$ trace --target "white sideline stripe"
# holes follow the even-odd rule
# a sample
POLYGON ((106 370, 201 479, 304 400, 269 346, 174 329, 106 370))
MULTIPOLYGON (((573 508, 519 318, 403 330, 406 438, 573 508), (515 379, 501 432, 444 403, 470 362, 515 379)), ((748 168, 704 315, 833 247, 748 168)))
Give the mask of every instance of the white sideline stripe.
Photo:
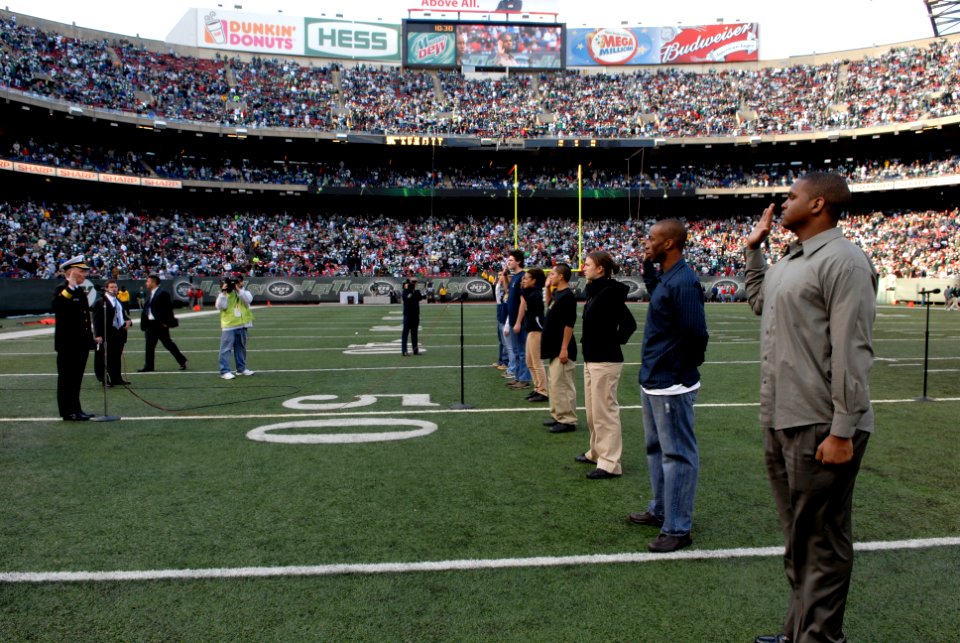
MULTIPOLYGON (((340 373, 366 371, 395 370, 410 370, 459 369, 459 364, 425 364, 421 366, 389 366, 289 369, 258 369, 257 373, 313 373, 336 372, 340 373)), ((185 372, 175 371, 157 371, 149 373, 127 373, 133 377, 150 377, 164 375, 219 375, 219 371, 205 371, 189 370, 185 372)), ((727 361, 705 361, 704 365, 719 366, 760 364, 759 360, 731 360, 727 361)), ((0 373, 0 378, 39 377, 57 377, 57 372, 49 373, 0 373)), ((902 360, 914 360, 923 358, 875 358, 879 362, 884 362, 891 366, 902 360)), ((464 365, 464 369, 491 369, 488 363, 464 365)), ((928 361, 958 361, 960 357, 930 357, 928 361)), ((4 354, 5 356, 18 355, 54 355, 54 352, 44 353, 4 354)), ((623 362, 624 367, 640 366, 641 362, 623 362)), ((190 351, 191 353, 208 352, 217 353, 217 350, 209 351, 190 351)), ((911 363, 904 366, 922 366, 922 363, 911 363)), ((577 362, 576 367, 582 368, 583 362, 577 362)), ((952 372, 956 369, 941 369, 945 372, 952 372)), ((263 352, 279 352, 264 349, 263 352)), ((310 349, 286 349, 300 351, 310 349)), ((378 357, 390 357, 388 355, 378 355, 378 357)), ((443 347, 425 347, 423 349, 443 347)), ((929 372, 942 372, 932 370, 929 372)))
MULTIPOLYGON (((125 416, 120 419, 127 421, 219 420, 270 419, 285 419, 298 418, 368 416, 391 416, 461 414, 516 413, 546 413, 545 407, 513 407, 515 408, 443 409, 417 410, 399 409, 388 411, 374 411, 370 410, 344 411, 331 410, 313 413, 253 414, 195 415, 125 416)), ((696 409, 717 408, 736 408, 759 407, 759 402, 744 402, 740 403, 695 403, 696 409)), ((61 417, 0 417, 0 423, 33 422, 61 422, 61 417)), ((911 399, 873 400, 871 404, 918 404, 917 400, 911 399)), ((960 402, 960 397, 955 398, 937 398, 925 403, 960 402)), ((642 410, 642 405, 620 405, 620 410, 642 410)), ((585 410, 585 407, 578 407, 578 410, 585 410)), ((349 404, 352 400, 343 403, 349 404)))
MULTIPOLYGON (((149 570, 132 571, 26 572, 0 572, 0 583, 98 582, 251 578, 387 574, 483 570, 611 564, 642 563, 685 560, 721 560, 781 556, 784 551, 782 547, 760 547, 711 550, 685 550, 667 553, 634 553, 493 559, 470 559, 400 563, 342 564, 303 566, 149 570)), ((854 550, 868 552, 960 546, 960 538, 956 537, 855 543, 854 550)))

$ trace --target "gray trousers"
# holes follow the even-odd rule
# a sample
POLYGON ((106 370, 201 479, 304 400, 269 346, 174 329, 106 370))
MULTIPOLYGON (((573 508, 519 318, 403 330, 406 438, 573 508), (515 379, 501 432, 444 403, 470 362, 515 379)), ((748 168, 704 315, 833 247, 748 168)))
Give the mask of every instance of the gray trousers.
POLYGON ((852 498, 856 478, 869 436, 867 432, 857 431, 853 439, 854 457, 846 465, 823 465, 815 459, 817 447, 829 434, 829 425, 813 425, 782 430, 764 429, 765 463, 785 540, 784 568, 791 590, 786 620, 781 632, 792 637, 794 643, 845 641, 842 627, 853 562, 853 545, 851 519, 852 498))

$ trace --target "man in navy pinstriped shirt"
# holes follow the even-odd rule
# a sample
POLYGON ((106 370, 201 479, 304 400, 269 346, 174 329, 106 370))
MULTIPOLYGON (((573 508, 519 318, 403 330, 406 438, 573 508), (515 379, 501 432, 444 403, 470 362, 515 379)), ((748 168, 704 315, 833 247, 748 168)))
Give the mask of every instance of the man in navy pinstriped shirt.
POLYGON ((656 223, 651 229, 645 243, 644 277, 650 300, 644 332, 642 363, 639 378, 641 389, 647 458, 653 496, 644 512, 630 513, 629 520, 636 524, 660 527, 660 533, 647 547, 654 552, 675 551, 691 544, 692 521, 699 466, 697 441, 694 432, 694 403, 700 387, 699 365, 703 363, 708 340, 704 306, 704 292, 696 274, 682 258, 688 231, 679 220, 669 219, 656 223), (660 263, 661 273, 657 276, 653 263, 660 263))

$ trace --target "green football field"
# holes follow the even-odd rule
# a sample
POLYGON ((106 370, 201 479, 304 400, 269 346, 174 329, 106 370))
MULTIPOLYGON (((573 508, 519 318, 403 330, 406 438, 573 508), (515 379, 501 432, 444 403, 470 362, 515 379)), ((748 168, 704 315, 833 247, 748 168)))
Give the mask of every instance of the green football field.
MULTIPOLYGON (((622 478, 593 481, 573 458, 588 446, 583 411, 578 432, 554 435, 541 426, 548 412, 507 388, 496 368, 496 325, 493 305, 464 305, 466 411, 450 408, 460 401, 460 306, 423 305, 420 357, 400 357, 400 307, 330 305, 258 308, 247 360, 255 375, 224 382, 217 375, 218 319, 209 312, 183 314, 173 337, 190 361, 186 373, 158 346, 156 373, 141 374, 144 339, 135 326, 124 357, 131 388, 109 389, 108 410, 119 422, 67 423, 57 418, 53 334, 0 319, 0 640, 119 641, 744 641, 779 630, 787 595, 780 557, 782 541, 763 467, 758 417, 758 321, 743 304, 707 306, 711 336, 696 413, 701 465, 692 547, 667 556, 646 553, 657 530, 627 523, 627 513, 644 509, 649 494, 637 380, 642 330, 630 341, 620 392, 625 445, 622 478)), ((878 421, 856 486, 854 528, 858 551, 845 623, 852 641, 956 641, 960 630, 960 431, 960 314, 933 309, 931 319, 928 402, 914 401, 923 391, 924 309, 898 306, 878 310, 872 392, 878 421)), ((103 412, 104 396, 92 374, 92 357, 82 391, 85 411, 103 412)), ((641 327, 646 306, 633 305, 641 327)))

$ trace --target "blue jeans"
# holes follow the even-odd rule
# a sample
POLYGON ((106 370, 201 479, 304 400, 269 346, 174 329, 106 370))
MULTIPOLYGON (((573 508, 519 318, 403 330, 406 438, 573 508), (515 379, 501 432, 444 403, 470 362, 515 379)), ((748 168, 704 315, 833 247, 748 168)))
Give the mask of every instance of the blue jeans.
POLYGON ((503 326, 506 320, 506 303, 497 303, 497 309, 498 331, 497 330, 498 342, 498 364, 509 365, 509 358, 507 346, 507 340, 503 335, 503 326))
POLYGON ((497 334, 498 338, 498 364, 508 364, 508 360, 509 358, 506 345, 506 339, 503 335, 503 323, 498 323, 498 330, 497 334))
POLYGON ((232 352, 235 360, 237 372, 243 372, 246 368, 246 352, 247 328, 235 328, 222 331, 221 336, 219 358, 219 363, 220 373, 223 374, 230 372, 230 357, 232 352))
POLYGON ((653 495, 647 509, 650 513, 663 518, 664 523, 660 533, 677 536, 689 533, 692 528, 692 520, 699 467, 697 442, 694 432, 694 404, 698 390, 676 395, 652 395, 642 392, 642 403, 648 465, 653 495))
POLYGON ((512 348, 511 358, 509 370, 515 375, 517 381, 530 382, 532 378, 531 374, 526 364, 526 344, 527 332, 525 329, 521 329, 520 333, 513 333, 512 328, 510 329, 510 340, 512 348))
POLYGON ((513 341, 510 336, 503 336, 503 328, 504 324, 500 324, 501 349, 502 347, 506 358, 504 362, 508 367, 506 372, 511 375, 515 375, 515 371, 513 370, 516 366, 514 354, 513 341))

